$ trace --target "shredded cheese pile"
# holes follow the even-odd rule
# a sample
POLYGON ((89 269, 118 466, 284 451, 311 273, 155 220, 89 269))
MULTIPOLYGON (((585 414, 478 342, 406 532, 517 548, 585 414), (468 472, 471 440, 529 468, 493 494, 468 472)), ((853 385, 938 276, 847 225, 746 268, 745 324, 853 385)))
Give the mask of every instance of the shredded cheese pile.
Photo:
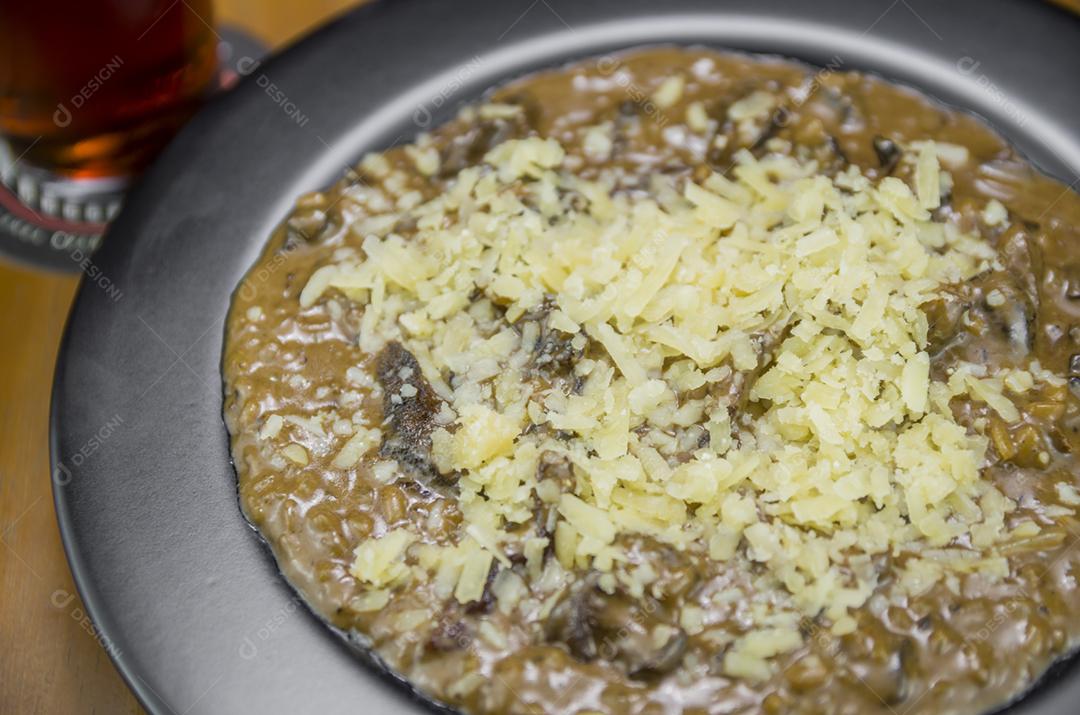
MULTIPOLYGON (((988 440, 957 423, 948 402, 959 394, 983 401, 1007 420, 1017 415, 1005 392, 1031 389, 1030 373, 988 375, 983 367, 960 365, 945 381, 931 379, 923 305, 945 284, 967 279, 991 265, 995 252, 982 241, 930 216, 939 203, 941 174, 933 143, 921 144, 913 188, 892 176, 874 184, 852 167, 832 179, 788 156, 738 154, 732 180, 715 173, 702 181, 657 176, 645 192, 620 193, 609 180, 583 181, 564 167, 564 149, 551 138, 507 141, 457 176, 445 193, 425 202, 409 194, 390 204, 377 188, 356 188, 354 198, 372 209, 352 227, 363 250, 343 248, 308 280, 300 302, 309 308, 335 290, 364 306, 360 346, 372 355, 393 339, 413 353, 444 406, 432 441, 435 464, 456 481, 465 527, 455 543, 421 543, 405 528, 380 535, 359 546, 353 575, 372 587, 371 608, 386 602, 386 590, 411 579, 430 578, 442 595, 466 602, 479 598, 494 559, 509 567, 508 553, 524 554, 533 580, 543 577, 548 538, 528 528, 538 499, 557 508, 553 547, 561 569, 610 571, 625 559, 618 536, 642 532, 679 548, 704 550, 716 561, 765 566, 759 586, 779 591, 791 618, 762 622, 729 651, 725 665, 732 676, 767 677, 769 658, 801 644, 796 619, 824 614, 838 635, 855 627, 849 611, 866 603, 878 585, 875 555, 929 552, 935 557, 910 558, 897 588, 918 593, 953 569, 1007 573, 1007 563, 988 548, 1004 537, 1004 517, 1015 505, 981 477, 988 440), (576 357, 566 376, 539 374, 532 366, 543 335, 555 335, 576 357), (562 491, 537 482, 537 465, 544 451, 564 455, 573 463, 574 483, 562 491), (415 233, 407 238, 392 233, 404 216, 414 220, 415 233), (947 548, 960 539, 969 549, 947 548)), ((416 152, 421 172, 435 171, 430 155, 416 152)), ((365 432, 363 449, 373 453, 377 443, 365 432)), ((353 444, 344 465, 359 459, 353 444)))

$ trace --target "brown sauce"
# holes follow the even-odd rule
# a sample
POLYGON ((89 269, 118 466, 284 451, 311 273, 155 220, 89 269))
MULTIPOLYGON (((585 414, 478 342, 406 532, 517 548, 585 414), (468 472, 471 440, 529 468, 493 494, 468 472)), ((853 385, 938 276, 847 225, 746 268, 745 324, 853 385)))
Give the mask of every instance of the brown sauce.
MULTIPOLYGON (((1055 660, 1080 643, 1079 522, 1064 511, 1057 484, 1079 486, 1080 402, 1070 387, 1038 389, 1018 399, 1023 418, 1007 425, 980 403, 956 404, 966 425, 985 418, 993 445, 985 475, 1020 505, 1006 523, 1033 518, 1043 530, 1009 555, 1009 577, 992 585, 974 572, 899 605, 872 600, 858 612, 856 632, 838 637, 811 619, 802 624, 807 645, 783 657, 773 678, 755 685, 722 675, 723 645, 702 635, 675 635, 658 644, 657 626, 677 632, 677 606, 744 577, 703 558, 637 538, 629 548, 660 567, 661 595, 635 599, 626 594, 600 595, 583 573, 546 620, 518 619, 486 604, 436 603, 424 587, 397 593, 384 609, 368 613, 349 609, 359 587, 349 572, 355 546, 365 537, 404 524, 420 525, 431 538, 452 533, 461 523, 452 497, 418 467, 397 484, 380 484, 365 461, 353 469, 336 469, 319 436, 288 422, 281 428, 310 455, 306 465, 283 459, 258 436, 271 413, 310 415, 323 410, 342 420, 359 411, 375 424, 396 420, 406 442, 425 439, 408 414, 392 414, 367 384, 346 381, 349 368, 376 375, 376 357, 357 348, 356 335, 363 308, 340 296, 301 310, 297 299, 309 276, 340 247, 361 241, 345 227, 359 215, 355 177, 302 199, 237 291, 228 322, 224 367, 227 390, 226 414, 244 513, 269 542, 285 576, 324 620, 362 635, 384 661, 426 695, 473 713, 978 713, 1020 694, 1055 660), (404 630, 403 613, 434 608, 434 615, 404 630), (496 645, 482 632, 493 627, 507 642, 496 645)), ((737 149, 787 152, 818 160, 826 173, 855 163, 872 179, 890 172, 909 182, 911 166, 895 160, 895 146, 927 138, 968 148, 969 159, 950 171, 954 185, 938 216, 982 235, 1001 255, 1001 265, 924 308, 931 322, 932 370, 940 374, 956 359, 998 366, 1026 365, 1034 356, 1046 370, 1067 378, 1080 368, 1080 196, 1036 171, 980 120, 936 105, 915 92, 854 72, 818 72, 794 63, 663 47, 525 77, 494 92, 493 101, 524 106, 517 120, 460 118, 433 132, 443 172, 424 178, 400 148, 384 155, 408 179, 390 193, 414 189, 430 197, 444 188, 446 179, 504 139, 535 134, 559 139, 571 156, 582 157, 585 128, 611 121, 616 137, 609 162, 582 161, 581 176, 620 165, 626 191, 645 191, 652 172, 690 176, 703 168, 726 172, 737 149), (780 96, 780 108, 749 134, 725 118, 728 107, 757 89, 780 96), (675 72, 687 77, 678 103, 661 110, 647 98, 675 72), (686 108, 702 101, 716 128, 705 142, 686 129, 686 108), (998 199, 1009 211, 1009 228, 989 225, 981 213, 988 199, 998 199), (995 288, 1010 300, 992 307, 986 295, 995 288)), ((723 615, 736 629, 739 609, 733 603, 723 615)), ((381 186, 359 168, 360 186, 381 186)), ((555 346, 550 360, 573 360, 555 346)))

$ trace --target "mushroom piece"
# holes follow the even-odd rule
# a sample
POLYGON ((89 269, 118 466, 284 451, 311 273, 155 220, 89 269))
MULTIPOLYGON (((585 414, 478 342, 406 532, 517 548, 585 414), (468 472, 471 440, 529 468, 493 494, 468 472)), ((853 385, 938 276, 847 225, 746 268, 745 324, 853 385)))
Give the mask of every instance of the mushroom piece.
POLYGON ((427 380, 423 377, 420 366, 414 355, 396 341, 386 345, 376 358, 376 377, 383 390, 383 438, 380 447, 380 457, 395 460, 424 487, 442 493, 446 491, 446 481, 433 463, 431 453, 431 433, 435 426, 434 419, 441 409, 442 403, 427 380))
POLYGON ((555 607, 547 624, 547 641, 563 644, 576 659, 587 662, 602 660, 623 671, 632 678, 644 680, 660 676, 676 668, 682 660, 688 648, 688 636, 662 602, 647 595, 637 599, 617 585, 613 593, 606 593, 599 585, 599 574, 592 572, 571 587, 567 596, 555 607))
POLYGON ((746 371, 732 370, 728 377, 717 382, 710 391, 722 404, 727 406, 733 427, 737 424, 737 417, 747 409, 750 398, 750 393, 758 378, 768 370, 777 356, 780 347, 789 336, 793 326, 786 320, 781 320, 768 329, 751 336, 752 345, 758 359, 756 367, 746 371))
POLYGON ((970 308, 970 297, 966 295, 962 287, 950 287, 941 292, 938 297, 920 306, 927 319, 927 349, 932 356, 947 348, 962 332, 963 328, 961 322, 964 312, 970 308))
POLYGON ((496 146, 508 140, 527 136, 533 131, 538 120, 539 110, 534 100, 525 94, 507 98, 505 103, 519 105, 521 110, 510 116, 480 120, 450 141, 440 158, 440 178, 451 178, 464 169, 481 163, 486 153, 496 146))
POLYGON ((875 136, 872 140, 873 148, 878 159, 882 176, 891 174, 899 160, 902 153, 898 145, 893 141, 885 137, 879 136, 875 136))
POLYGON ((583 354, 583 350, 574 347, 573 340, 575 336, 563 332, 550 326, 550 314, 558 306, 553 296, 545 296, 540 306, 524 314, 517 322, 523 327, 529 323, 534 323, 538 329, 536 340, 532 346, 527 368, 533 373, 551 381, 558 377, 568 378, 572 376, 574 366, 583 354))

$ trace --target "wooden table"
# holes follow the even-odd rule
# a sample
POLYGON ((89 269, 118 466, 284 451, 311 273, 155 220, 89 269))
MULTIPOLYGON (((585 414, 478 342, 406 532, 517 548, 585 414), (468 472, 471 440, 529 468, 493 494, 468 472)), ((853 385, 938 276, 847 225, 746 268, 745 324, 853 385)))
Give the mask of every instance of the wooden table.
MULTIPOLYGON (((91 713, 115 714, 143 712, 100 646, 78 597, 62 550, 53 507, 48 464, 48 416, 53 367, 65 319, 79 281, 77 276, 47 273, 17 266, 0 259, 0 556, 0 715, 91 713)), ((272 47, 279 47, 356 0, 217 0, 217 23, 240 27, 272 47)))

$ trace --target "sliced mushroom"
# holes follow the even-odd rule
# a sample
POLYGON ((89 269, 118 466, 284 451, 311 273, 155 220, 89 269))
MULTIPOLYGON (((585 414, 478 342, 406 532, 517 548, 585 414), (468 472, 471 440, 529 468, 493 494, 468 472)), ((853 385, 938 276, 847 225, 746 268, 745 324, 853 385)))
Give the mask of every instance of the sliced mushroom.
POLYGON ((444 178, 455 176, 462 170, 480 163, 486 153, 496 146, 508 140, 528 136, 534 128, 538 113, 536 107, 530 104, 530 100, 522 96, 506 98, 508 103, 521 105, 521 111, 510 116, 478 121, 451 141, 441 155, 439 175, 444 178))
POLYGON ((431 434, 435 425, 435 417, 441 409, 442 403, 422 373, 417 359, 398 342, 391 342, 383 348, 376 359, 376 377, 383 390, 383 437, 379 452, 383 458, 395 460, 422 485, 434 491, 444 493, 448 491, 446 479, 440 474, 431 458, 431 434))
POLYGON ((923 304, 921 308, 927 318, 928 328, 927 336, 929 353, 934 356, 949 346, 963 332, 961 322, 964 313, 970 306, 970 296, 962 285, 943 290, 938 297, 923 304))
POLYGON ((522 325, 531 321, 538 326, 538 336, 531 349, 528 367, 532 372, 548 380, 560 377, 565 378, 572 377, 574 367, 583 354, 583 350, 574 347, 573 341, 575 337, 550 326, 550 316, 556 305, 554 299, 549 296, 542 303, 540 307, 523 315, 519 322, 522 325))
POLYGON ((747 409, 751 390, 755 382, 769 367, 776 356, 779 347, 788 336, 792 326, 786 321, 780 321, 767 330, 755 334, 750 338, 758 358, 756 367, 746 371, 733 370, 727 378, 717 382, 711 391, 713 396, 727 406, 731 418, 732 426, 736 425, 736 418, 747 409))
POLYGON ((610 595, 600 588, 598 574, 593 572, 575 584, 568 595, 556 606, 547 624, 548 642, 562 643, 576 659, 587 662, 602 660, 622 670, 633 679, 648 679, 671 671, 681 662, 687 649, 688 637, 684 630, 667 619, 667 609, 653 598, 635 598, 616 587, 616 591, 610 595))
POLYGON ((1037 309, 1040 303, 1038 280, 1043 273, 1042 251, 1034 240, 1023 228, 1013 227, 1004 236, 999 250, 1006 268, 1022 288, 1033 306, 1037 309))
POLYGON ((873 147, 879 163, 881 171, 881 175, 887 175, 891 174, 899 160, 902 152, 897 144, 893 141, 885 137, 879 136, 875 136, 872 141, 873 147))

